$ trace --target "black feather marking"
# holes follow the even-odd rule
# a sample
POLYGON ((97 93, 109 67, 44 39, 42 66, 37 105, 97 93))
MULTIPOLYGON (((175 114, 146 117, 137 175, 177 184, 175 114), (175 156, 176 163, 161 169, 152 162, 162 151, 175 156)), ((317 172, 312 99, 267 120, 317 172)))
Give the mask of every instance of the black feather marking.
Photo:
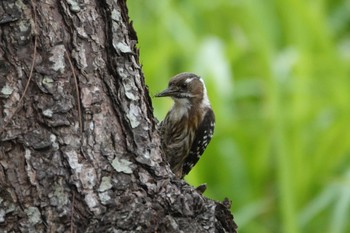
POLYGON ((210 141, 213 134, 215 123, 215 117, 213 112, 212 109, 208 109, 208 110, 197 130, 188 156, 184 162, 183 167, 183 171, 182 175, 184 176, 188 174, 192 168, 198 161, 201 156, 205 150, 210 141))

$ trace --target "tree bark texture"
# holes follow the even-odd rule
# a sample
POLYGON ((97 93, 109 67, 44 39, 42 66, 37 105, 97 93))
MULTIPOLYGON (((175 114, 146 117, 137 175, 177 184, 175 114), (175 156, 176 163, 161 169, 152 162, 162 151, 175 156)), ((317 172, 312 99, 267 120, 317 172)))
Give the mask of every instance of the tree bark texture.
POLYGON ((129 21, 125 0, 2 0, 0 7, 0 232, 236 232, 236 226, 227 204, 215 202, 204 197, 184 181, 176 179, 163 159, 151 102, 139 63, 139 54, 136 48, 137 37, 129 21))

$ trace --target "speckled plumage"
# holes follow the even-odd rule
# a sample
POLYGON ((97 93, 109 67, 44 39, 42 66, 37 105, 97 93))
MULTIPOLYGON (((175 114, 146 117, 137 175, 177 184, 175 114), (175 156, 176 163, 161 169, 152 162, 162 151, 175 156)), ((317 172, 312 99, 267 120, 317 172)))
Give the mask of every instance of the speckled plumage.
POLYGON ((160 131, 162 146, 171 168, 177 177, 181 178, 187 174, 197 162, 211 140, 215 124, 215 117, 211 107, 203 80, 195 74, 189 73, 181 73, 172 78, 169 82, 168 88, 164 91, 158 94, 157 97, 169 96, 173 98, 174 104, 160 125, 160 131))

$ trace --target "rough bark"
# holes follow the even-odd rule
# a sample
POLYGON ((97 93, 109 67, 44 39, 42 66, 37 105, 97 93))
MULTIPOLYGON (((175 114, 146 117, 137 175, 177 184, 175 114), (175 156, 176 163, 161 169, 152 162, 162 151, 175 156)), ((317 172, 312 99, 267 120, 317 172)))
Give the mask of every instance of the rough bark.
POLYGON ((137 38, 128 17, 125 0, 4 0, 0 4, 0 232, 235 232, 236 227, 227 204, 215 202, 204 197, 184 181, 176 179, 163 159, 151 103, 139 63, 139 54, 136 48, 137 38))

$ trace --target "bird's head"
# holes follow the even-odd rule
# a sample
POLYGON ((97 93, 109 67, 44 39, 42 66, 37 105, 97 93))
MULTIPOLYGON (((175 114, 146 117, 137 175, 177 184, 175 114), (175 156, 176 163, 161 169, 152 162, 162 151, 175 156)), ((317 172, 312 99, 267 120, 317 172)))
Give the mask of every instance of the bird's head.
POLYGON ((193 105, 194 103, 199 104, 203 103, 205 105, 210 105, 208 99, 205 85, 203 81, 200 77, 195 74, 184 72, 186 73, 181 73, 175 76, 169 81, 168 88, 161 92, 156 95, 156 97, 170 97, 174 100, 176 104, 185 105, 193 105))

